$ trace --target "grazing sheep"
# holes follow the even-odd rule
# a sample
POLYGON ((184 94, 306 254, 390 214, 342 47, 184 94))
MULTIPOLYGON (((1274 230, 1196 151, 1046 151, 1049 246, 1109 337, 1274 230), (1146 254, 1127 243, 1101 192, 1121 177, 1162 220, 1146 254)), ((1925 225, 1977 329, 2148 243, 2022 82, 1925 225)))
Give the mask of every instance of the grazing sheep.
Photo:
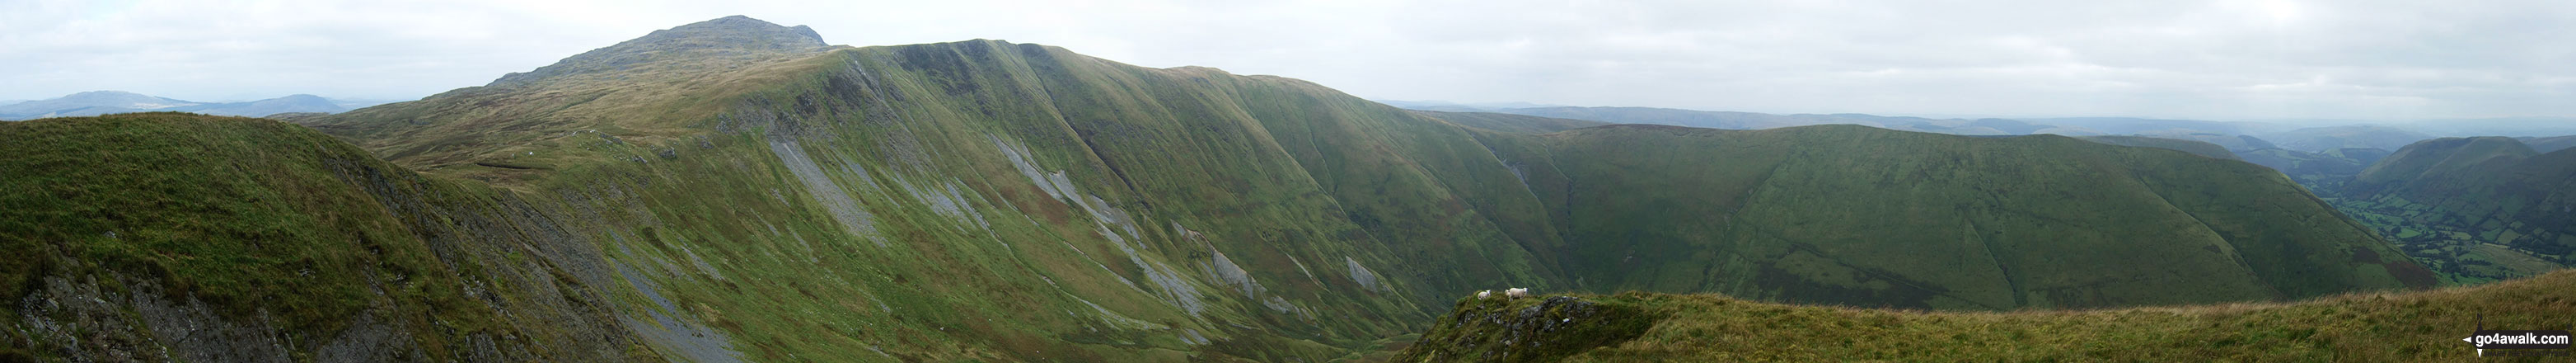
POLYGON ((1481 300, 1482 299, 1487 299, 1491 298, 1492 294, 1492 290, 1481 290, 1476 293, 1476 297, 1481 300))
POLYGON ((1516 298, 1529 297, 1529 290, 1526 288, 1511 288, 1506 290, 1505 295, 1509 298, 1516 298))

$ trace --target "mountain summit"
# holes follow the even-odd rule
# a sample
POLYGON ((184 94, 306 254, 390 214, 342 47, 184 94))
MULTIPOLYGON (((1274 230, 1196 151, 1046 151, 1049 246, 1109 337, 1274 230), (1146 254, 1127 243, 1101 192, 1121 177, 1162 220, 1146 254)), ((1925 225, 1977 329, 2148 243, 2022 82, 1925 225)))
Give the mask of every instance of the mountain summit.
POLYGON ((802 25, 789 27, 743 16, 735 15, 656 31, 642 37, 586 52, 529 72, 509 74, 493 82, 492 86, 515 85, 564 75, 635 69, 662 61, 688 60, 692 63, 723 62, 727 63, 773 57, 778 55, 810 53, 829 47, 813 29, 802 25))

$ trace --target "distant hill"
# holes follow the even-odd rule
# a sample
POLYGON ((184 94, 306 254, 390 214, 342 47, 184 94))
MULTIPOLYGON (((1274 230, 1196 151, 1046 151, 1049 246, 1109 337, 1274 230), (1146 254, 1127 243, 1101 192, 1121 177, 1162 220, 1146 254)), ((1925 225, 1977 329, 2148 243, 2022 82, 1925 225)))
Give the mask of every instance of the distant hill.
POLYGON ((2517 139, 2535 150, 2536 152, 2545 153, 2572 148, 2576 148, 2576 135, 2569 136, 2539 137, 2523 137, 2517 139))
POLYGON ((2199 141, 2218 145, 2232 152, 2239 152, 2255 150, 2277 148, 2277 146, 2263 139, 2248 135, 2225 134, 2183 129, 2166 129, 2141 132, 2134 135, 2149 137, 2199 141))
POLYGON ((0 106, 0 116, 14 119, 38 117, 51 115, 66 116, 78 116, 95 115, 100 113, 76 114, 101 110, 152 110, 199 105, 199 103, 119 91, 88 91, 51 99, 28 101, 0 106))
POLYGON ((179 111, 216 115, 258 117, 282 113, 329 113, 344 112, 350 109, 318 96, 299 94, 277 98, 246 102, 213 104, 178 108, 179 111))
MULTIPOLYGON (((1647 124, 1742 130, 1812 125, 1849 124, 1899 130, 1964 135, 2017 135, 2039 133, 2054 133, 2070 135, 2097 135, 2091 130, 2008 119, 1936 119, 1916 117, 1897 117, 1862 114, 1803 114, 1783 115, 1745 112, 1711 111, 1639 107, 1538 107, 1531 108, 1483 109, 1483 111, 1628 124, 1647 124)), ((1428 110, 1446 110, 1434 106, 1428 110)))
POLYGON ((1496 110, 1522 108, 1561 107, 1561 105, 1555 105, 1526 102, 1498 102, 1464 103, 1430 100, 1417 101, 1397 100, 1371 100, 1404 109, 1458 112, 1491 112, 1496 110))
POLYGON ((277 98, 244 102, 218 103, 202 103, 117 91, 90 91, 53 99, 24 102, 0 106, 0 119, 17 120, 50 117, 90 116, 118 113, 160 111, 179 111, 214 115, 258 117, 278 113, 301 112, 336 113, 350 109, 318 96, 300 94, 277 98))
POLYGON ((2304 128, 2277 133, 2265 134, 2264 138, 2278 144, 2281 148, 2306 152, 2318 152, 2340 148, 2372 148, 2394 150, 2419 141, 2433 138, 2433 136, 2418 132, 2394 127, 2373 125, 2351 125, 2328 127, 2304 128))
POLYGON ((2346 190, 2355 195, 2368 195, 2391 189, 2422 189, 2423 184, 2451 179, 2445 176, 2456 175, 2469 171, 2510 169, 2513 165, 2540 153, 2514 139, 2502 137, 2475 137, 2471 138, 2445 138, 2424 141, 2403 147, 2357 175, 2353 185, 2346 190))
POLYGON ((2078 138, 2084 140, 2116 145, 2157 148, 2176 150, 2216 159, 2235 160, 2241 160, 2238 155, 2219 145, 2195 140, 2138 136, 2083 136, 2078 138))
POLYGON ((2421 120, 2401 125, 2406 128, 2441 136, 2499 136, 2522 137, 2546 137, 2576 134, 2576 117, 2501 117, 2497 118, 2477 118, 2421 120))
POLYGON ((2313 153, 2275 148, 2260 149, 2236 152, 2244 160, 2280 171, 2312 190, 2331 192, 2381 158, 2387 155, 2388 151, 2379 149, 2355 148, 2334 149, 2324 153, 2313 153))
POLYGON ((2252 134, 2278 127, 2266 123, 2167 119, 2132 118, 2124 117, 2073 117, 2069 118, 2028 118, 2022 119, 2031 122, 2088 129, 2107 134, 2137 134, 2162 133, 2183 130, 2187 133, 2208 133, 2226 135, 2252 134))
POLYGON ((1496 131, 1524 133, 1546 133, 1581 128, 1608 125, 1604 122, 1485 112, 1449 112, 1418 110, 1410 110, 1414 113, 1465 126, 1496 131))
POLYGON ((1778 115, 1742 112, 1706 111, 1637 107, 1544 107, 1494 110, 1498 112, 1545 117, 1587 120, 1611 123, 1669 125, 1721 129, 1763 129, 1806 124, 1796 118, 1778 115))
POLYGON ((2436 138, 2410 145, 2373 164, 2340 189, 2331 201, 2356 219, 2372 226, 2447 277, 2467 284, 2530 276, 2576 263, 2576 148, 2540 154, 2511 137, 2436 138))

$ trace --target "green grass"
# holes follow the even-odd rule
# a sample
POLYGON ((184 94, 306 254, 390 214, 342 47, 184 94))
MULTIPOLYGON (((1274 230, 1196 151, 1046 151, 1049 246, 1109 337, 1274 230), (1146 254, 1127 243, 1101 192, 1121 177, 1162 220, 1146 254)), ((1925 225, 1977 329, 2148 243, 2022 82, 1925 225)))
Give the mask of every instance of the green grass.
POLYGON ((0 202, 0 252, 13 257, 0 281, 15 296, 31 291, 37 278, 47 276, 119 285, 117 276, 143 278, 167 287, 169 291, 133 291, 204 299, 233 319, 250 320, 268 312, 278 327, 304 339, 323 340, 365 309, 388 309, 420 313, 396 316, 420 329, 433 357, 449 354, 439 331, 481 331, 494 329, 492 312, 461 296, 459 276, 445 267, 399 222, 363 190, 346 183, 356 168, 392 168, 351 146, 298 126, 268 120, 171 113, 147 113, 0 123, 0 156, 0 202))
POLYGON ((2482 325, 2491 329, 2570 329, 2566 316, 2576 313, 2576 271, 2476 287, 2402 293, 2346 294, 2288 303, 2227 304, 2067 311, 1937 312, 1773 304, 1712 294, 1690 295, 1639 293, 1571 296, 1620 313, 1563 328, 1540 344, 1499 345, 1506 325, 1469 321, 1459 325, 1460 318, 1512 312, 1539 303, 1539 299, 1496 301, 1461 300, 1457 309, 1393 362, 1490 361, 1486 357, 1526 358, 1530 361, 1697 361, 2457 361, 2477 359, 2474 348, 2460 340, 2482 325))

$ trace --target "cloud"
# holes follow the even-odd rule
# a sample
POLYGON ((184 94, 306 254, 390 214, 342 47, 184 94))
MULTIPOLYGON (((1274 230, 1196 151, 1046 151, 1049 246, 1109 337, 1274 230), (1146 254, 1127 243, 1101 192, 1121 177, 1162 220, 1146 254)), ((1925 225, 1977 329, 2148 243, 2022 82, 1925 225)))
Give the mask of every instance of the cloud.
POLYGON ((811 25, 834 44, 887 45, 988 38, 1055 45, 1117 61, 1156 67, 1196 65, 1308 79, 1364 97, 1672 107, 1719 110, 1956 115, 2102 115, 2204 118, 2421 118, 2575 114, 2576 38, 2576 1, 2463 2, 2244 0, 2192 1, 1266 1, 1234 2, 1090 0, 1043 2, 938 1, 827 3, 632 1, 153 1, 103 2, 35 0, 0 3, 0 72, 0 98, 45 98, 84 90, 119 89, 187 99, 220 100, 307 93, 346 97, 411 98, 473 84, 672 26, 738 13, 787 25, 811 25))

